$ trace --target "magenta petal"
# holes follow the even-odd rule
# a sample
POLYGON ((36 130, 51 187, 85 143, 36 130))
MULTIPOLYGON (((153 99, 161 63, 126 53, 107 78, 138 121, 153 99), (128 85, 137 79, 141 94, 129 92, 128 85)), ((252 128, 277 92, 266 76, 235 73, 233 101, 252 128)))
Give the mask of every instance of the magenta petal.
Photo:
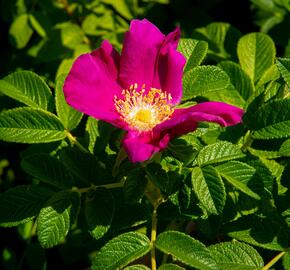
POLYGON ((132 20, 129 31, 125 35, 121 57, 120 68, 120 72, 119 77, 121 85, 125 88, 129 88, 130 85, 136 83, 140 85, 145 84, 149 87, 154 87, 159 88, 159 85, 152 85, 155 69, 155 65, 158 53, 165 36, 162 34, 158 28, 147 20, 143 19, 144 20, 132 20))
POLYGON ((129 158, 131 162, 143 162, 151 158, 154 153, 158 152, 166 147, 170 139, 168 135, 166 135, 161 138, 159 136, 155 138, 152 133, 146 133, 130 132, 124 137, 123 142, 123 146, 128 155, 129 158))
POLYGON ((161 133, 166 133, 170 134, 171 139, 172 138, 194 131, 197 127, 197 123, 202 121, 213 122, 220 124, 222 126, 229 126, 234 125, 241 122, 244 111, 239 108, 225 103, 219 102, 205 102, 188 108, 180 109, 176 109, 170 119, 166 121, 155 127, 153 131, 161 133))
POLYGON ((241 122, 244 112, 241 108, 221 102, 206 102, 195 105, 189 108, 183 109, 192 113, 196 112, 200 112, 215 116, 217 116, 223 119, 223 123, 219 123, 223 126, 229 126, 237 124, 241 122))
POLYGON ((172 98, 171 102, 174 106, 180 102, 182 95, 182 81, 183 69, 187 59, 183 56, 180 52, 176 51, 177 41, 179 40, 180 32, 178 27, 176 30, 168 35, 160 51, 157 62, 157 72, 155 76, 155 81, 159 81, 160 86, 163 91, 170 93, 172 98))
POLYGON ((120 93, 122 89, 117 83, 118 70, 120 57, 108 41, 104 41, 101 46, 101 47, 91 53, 81 55, 74 63, 65 81, 63 89, 67 103, 77 110, 101 120, 109 122, 120 127, 119 120, 119 116, 115 110, 114 101, 114 96, 120 93))

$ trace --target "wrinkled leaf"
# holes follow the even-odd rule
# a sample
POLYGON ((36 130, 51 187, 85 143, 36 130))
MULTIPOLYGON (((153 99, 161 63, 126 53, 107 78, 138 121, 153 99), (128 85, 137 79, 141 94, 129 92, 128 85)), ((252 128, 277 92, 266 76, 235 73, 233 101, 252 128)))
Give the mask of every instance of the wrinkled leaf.
POLYGON ((76 110, 67 104, 64 95, 63 90, 63 86, 66 76, 67 75, 62 75, 57 79, 56 86, 56 90, 55 88, 56 94, 56 108, 57 114, 63 124, 65 128, 71 130, 77 127, 81 120, 83 115, 82 113, 76 110))
POLYGON ((57 193, 47 201, 45 206, 41 210, 37 219, 37 233, 38 239, 40 243, 43 248, 50 248, 58 244, 63 241, 67 234, 71 226, 74 222, 77 214, 80 202, 80 198, 78 193, 69 191, 62 191, 57 193))
POLYGON ((156 247, 160 250, 166 254, 169 254, 173 256, 178 260, 185 264, 198 269, 218 269, 215 261, 206 247, 202 243, 195 239, 183 233, 175 231, 167 231, 158 235, 156 242, 156 247))
POLYGON ((240 64, 243 70, 249 75, 253 82, 257 82, 266 71, 270 67, 274 64, 275 56, 276 52, 274 43, 271 38, 267 35, 262 33, 251 33, 244 36, 239 40, 237 50, 240 64))
POLYGON ((239 147, 229 142, 223 141, 225 142, 218 142, 204 147, 199 153, 198 158, 197 156, 197 161, 200 166, 208 165, 210 164, 223 162, 229 160, 236 159, 244 157, 244 155, 240 149, 239 148, 239 147))
POLYGON ((12 142, 27 143, 45 143, 62 140, 66 137, 66 132, 62 124, 58 118, 53 114, 42 110, 25 107, 23 108, 18 108, 5 111, 0 114, 0 139, 6 141, 12 142))
POLYGON ((230 242, 225 242, 210 246, 208 248, 211 254, 216 261, 220 269, 227 270, 233 270, 231 269, 240 270, 255 270, 260 269, 263 265, 263 261, 261 257, 257 251, 252 247, 244 243, 242 243, 235 241, 230 242))
POLYGON ((97 189, 86 194, 85 209, 85 216, 88 227, 91 234, 95 239, 99 239, 107 232, 110 227, 113 217, 115 209, 114 199, 110 191, 106 189, 97 189))
POLYGON ((51 110, 53 98, 51 92, 49 88, 42 78, 36 74, 30 71, 19 71, 11 74, 3 78, 0 82, 0 91, 4 94, 31 107, 41 109, 47 110, 51 110))
POLYGON ((222 180, 214 168, 210 166, 201 168, 197 167, 193 168, 191 180, 193 189, 197 197, 201 203, 204 208, 210 213, 217 214, 221 213, 225 204, 226 198, 225 188, 222 180))
POLYGON ((100 250, 97 254, 93 261, 91 270, 112 270, 121 269, 128 264, 133 261, 149 252, 150 248, 150 242, 146 235, 140 233, 134 232, 129 232, 120 235, 114 238, 107 243, 100 250))
POLYGON ((9 227, 17 226, 20 224, 27 222, 35 217, 39 212, 42 206, 50 196, 52 192, 47 189, 37 186, 31 185, 33 186, 18 186, 14 188, 10 189, 5 192, 0 194, 0 226, 9 227))

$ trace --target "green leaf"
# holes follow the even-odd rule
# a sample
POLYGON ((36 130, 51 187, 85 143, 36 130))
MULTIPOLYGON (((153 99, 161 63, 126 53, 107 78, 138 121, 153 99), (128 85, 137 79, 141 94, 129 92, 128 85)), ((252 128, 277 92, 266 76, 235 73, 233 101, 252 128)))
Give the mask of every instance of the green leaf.
POLYGON ((79 45, 84 42, 88 42, 86 37, 83 31, 79 25, 75 23, 68 21, 69 22, 64 22, 56 24, 53 29, 57 29, 60 31, 61 43, 63 46, 74 50, 79 45))
POLYGON ((266 84, 270 82, 271 83, 273 83, 280 78, 280 73, 278 69, 277 65, 274 64, 266 70, 259 80, 257 84, 257 88, 266 84), (271 82, 272 80, 273 82, 271 82))
POLYGON ((114 199, 110 191, 106 189, 97 189, 93 191, 86 194, 85 209, 85 216, 91 235, 96 239, 100 238, 107 232, 110 227, 113 217, 115 209, 114 199))
POLYGON ((182 267, 175 264, 163 264, 157 269, 160 270, 184 270, 186 269, 182 267))
POLYGON ((125 270, 149 270, 151 269, 144 265, 131 265, 133 266, 129 266, 124 269, 125 270))
POLYGON ((69 173, 64 165, 56 158, 44 153, 37 153, 35 154, 26 156, 22 159, 21 164, 22 167, 25 171, 27 173, 39 180, 52 185, 59 188, 69 188, 73 186, 73 182, 69 173))
POLYGON ((195 67, 201 64, 206 55, 208 46, 206 42, 192 39, 180 39, 178 45, 178 51, 180 51, 185 57, 187 61, 184 69, 184 73, 195 67))
POLYGON ((228 162, 223 164, 216 167, 215 168, 222 177, 225 178, 228 182, 241 191, 251 197, 258 200, 260 199, 260 196, 258 195, 250 189, 247 185, 250 180, 255 173, 256 169, 252 167, 247 164, 237 161, 230 161, 228 162))
POLYGON ((58 78, 64 74, 68 74, 73 64, 75 59, 73 58, 66 58, 62 60, 57 69, 56 73, 55 78, 60 79, 58 78))
POLYGON ((241 158, 245 156, 242 152, 239 147, 229 142, 223 141, 224 142, 219 142, 205 146, 199 153, 197 160, 199 166, 202 166, 210 164, 223 162, 229 160, 241 158))
POLYGON ((45 24, 46 23, 43 18, 43 14, 36 12, 32 12, 34 13, 29 14, 29 21, 31 25, 38 34, 43 38, 45 38, 47 35, 45 27, 41 24, 45 24))
POLYGON ((236 44, 241 35, 239 31, 228 23, 216 22, 208 24, 206 27, 196 29, 193 33, 193 37, 199 40, 204 40, 208 42, 209 50, 209 55, 213 55, 215 59, 220 59, 235 58, 236 54, 235 47, 236 49, 236 44))
POLYGON ((278 58, 277 61, 277 65, 280 72, 282 76, 286 83, 287 83, 288 87, 290 87, 290 58, 278 58))
POLYGON ((167 195, 167 196, 171 194, 175 191, 176 184, 178 180, 179 179, 180 179, 178 174, 176 171, 177 167, 175 170, 172 169, 168 172, 164 170, 160 164, 154 163, 150 163, 146 168, 146 172, 148 176, 148 177, 154 184, 154 185, 158 187, 162 193, 167 195))
POLYGON ((104 246, 100 250, 97 254, 93 262, 91 270, 112 270, 121 269, 128 264, 133 261, 149 252, 150 248, 150 241, 146 235, 136 232, 130 232, 119 235, 111 240, 104 246))
POLYGON ((254 167, 256 171, 252 178, 248 183, 248 185, 253 191, 261 196, 266 197, 272 196, 273 189, 274 183, 274 178, 270 170, 265 165, 262 161, 262 157, 261 160, 257 159, 258 160, 250 160, 247 162, 250 166, 254 167))
POLYGON ((27 14, 23 14, 15 18, 10 27, 9 32, 9 33, 16 48, 21 49, 25 47, 29 41, 33 33, 33 31, 29 24, 29 15, 27 14))
POLYGON ((88 148, 91 153, 99 154, 106 150, 105 149, 108 143, 109 143, 110 137, 112 133, 115 129, 113 126, 107 123, 102 121, 98 121, 98 120, 92 117, 88 117, 88 119, 86 125, 86 131, 88 135, 88 141, 89 139, 88 148))
POLYGON ((150 218, 150 214, 147 206, 143 204, 138 203, 134 204, 125 204, 123 200, 123 196, 115 196, 116 194, 115 192, 114 196, 115 202, 115 212, 114 216, 109 232, 114 233, 130 229, 131 231, 133 227, 134 227, 138 226, 147 222, 150 218))
POLYGON ((147 179, 144 171, 140 170, 136 170, 138 171, 131 171, 129 175, 127 177, 123 187, 124 193, 125 201, 129 203, 135 203, 140 201, 144 195, 148 180, 147 179))
POLYGON ((200 142, 197 138, 193 133, 189 133, 187 134, 182 136, 171 141, 168 148, 172 155, 186 164, 188 164, 193 161, 193 160, 196 156, 198 151, 201 147, 202 146, 200 142))
POLYGON ((79 182, 81 182, 87 186, 89 184, 94 184, 98 185, 107 184, 112 181, 112 177, 109 170, 106 168, 105 164, 99 161, 94 155, 82 152, 77 148, 72 148, 66 147, 68 148, 63 148, 60 152, 60 159, 70 172, 77 178, 79 182))
POLYGON ((55 92, 56 90, 55 100, 56 104, 56 108, 57 114, 63 124, 65 128, 71 130, 77 127, 80 122, 82 118, 83 114, 75 109, 68 105, 65 99, 63 91, 63 86, 66 76, 64 73, 57 78, 55 92))
POLYGON ((210 92, 215 92, 225 90, 230 84, 230 80, 226 73, 220 68, 215 66, 198 66, 186 72, 183 78, 183 100, 190 99, 197 96, 201 96, 210 92))
POLYGON ((71 226, 74 222, 77 214, 80 202, 80 196, 78 193, 69 191, 62 191, 57 193, 47 201, 46 205, 42 208, 39 214, 37 221, 37 231, 38 239, 40 243, 43 248, 50 248, 58 244, 63 241, 67 234, 71 226))
POLYGON ((209 166, 201 168, 197 167, 193 167, 191 179, 193 189, 197 197, 207 212, 214 214, 220 214, 224 207, 226 199, 226 195, 225 188, 223 182, 221 178, 213 167, 209 166))
POLYGON ((280 155, 290 157, 290 139, 287 139, 287 140, 283 142, 279 150, 279 153, 280 155))
POLYGON ((3 78, 0 82, 0 91, 4 94, 31 107, 36 108, 47 110, 52 108, 53 97, 49 88, 42 78, 36 74, 30 71, 18 71, 20 72, 15 72, 3 78))
POLYGON ((206 247, 202 243, 195 239, 183 233, 175 231, 167 231, 158 235, 156 242, 156 247, 164 253, 169 254, 173 256, 178 260, 185 264, 198 269, 218 269, 215 261, 206 247))
POLYGON ((257 251, 252 247, 244 243, 237 242, 236 240, 232 242, 225 242, 210 246, 208 248, 211 254, 216 261, 220 269, 227 270, 233 270, 231 269, 240 270, 255 270, 259 269, 264 266, 263 260, 257 251))
POLYGON ((57 117, 53 114, 42 110, 24 107, 3 111, 0 115, 0 140, 11 142, 26 143, 45 143, 62 140, 66 137, 66 132, 62 124, 57 117))
POLYGON ((218 91, 212 92, 210 92, 203 94, 203 98, 207 99, 206 100, 223 102, 226 103, 242 108, 245 107, 245 101, 241 96, 237 90, 236 90, 232 84, 229 84, 229 85, 226 89, 218 91))
POLYGON ((239 40, 237 50, 240 64, 243 70, 249 75, 253 82, 257 82, 259 79, 266 71, 269 68, 274 64, 275 56, 276 52, 274 43, 271 38, 267 35, 262 33, 251 33, 244 36, 239 40))
POLYGON ((253 155, 258 157, 269 158, 267 159, 277 158, 283 156, 277 151, 271 151, 263 150, 259 150, 249 147, 246 149, 253 155))
POLYGON ((267 218, 261 218, 254 216, 245 216, 224 226, 224 231, 231 237, 238 240, 249 243, 249 244, 264 248, 266 249, 282 251, 288 246, 288 230, 287 226, 283 221, 275 219, 271 217, 267 218))
POLYGON ((49 190, 35 185, 30 186, 18 186, 0 194, 0 226, 9 227, 17 226, 28 221, 33 219, 39 212, 42 206, 52 193, 49 190))
POLYGON ((245 114, 243 119, 245 124, 254 131, 252 137, 258 139, 270 139, 281 138, 290 136, 290 99, 285 99, 283 100, 274 100, 262 106, 254 113, 250 111, 245 114))
POLYGON ((241 69, 241 67, 237 64, 233 62, 229 61, 224 61, 219 63, 219 66, 226 72, 235 88, 240 94, 243 98, 244 100, 248 100, 248 98, 252 95, 254 91, 254 87, 253 83, 247 73, 241 69))
POLYGON ((290 270, 290 252, 288 251, 283 257, 283 265, 285 270, 290 270))
POLYGON ((89 151, 93 154, 95 149, 95 145, 98 138, 100 137, 99 127, 98 123, 99 124, 98 120, 92 117, 88 117, 86 125, 86 131, 88 135, 88 141, 89 139, 88 147, 89 151))
POLYGON ((137 2, 133 0, 117 0, 119 1, 111 0, 102 0, 103 3, 107 4, 112 5, 115 10, 127 19, 129 20, 134 18, 136 14, 137 8, 138 10, 137 2))

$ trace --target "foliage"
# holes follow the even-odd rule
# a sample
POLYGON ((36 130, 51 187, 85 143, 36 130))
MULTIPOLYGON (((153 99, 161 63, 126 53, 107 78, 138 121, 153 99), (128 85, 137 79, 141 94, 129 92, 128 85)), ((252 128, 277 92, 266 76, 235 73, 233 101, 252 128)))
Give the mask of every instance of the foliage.
MULTIPOLYGON (((57 0, 33 1, 16 0, 5 2, 7 12, 2 11, 11 43, 7 53, 2 78, 0 82, 0 135, 2 152, 0 158, 0 233, 6 236, 0 246, 1 254, 0 261, 2 269, 46 269, 55 263, 65 269, 140 269, 150 269, 149 255, 156 251, 158 269, 261 269, 269 260, 280 252, 283 258, 276 266, 289 270, 290 210, 290 100, 289 96, 290 84, 289 31, 283 32, 283 25, 289 18, 290 2, 286 0, 252 0, 257 24, 261 27, 260 32, 242 33, 230 23, 208 21, 200 25, 191 22, 191 17, 178 16, 182 5, 171 1, 104 0, 78 1, 57 0), (214 124, 202 123, 195 132, 175 139, 165 151, 143 164, 131 164, 125 156, 120 144, 122 133, 109 125, 75 111, 65 103, 62 88, 65 77, 76 57, 97 47, 103 39, 107 39, 120 50, 123 35, 128 29, 129 21, 135 17, 154 16, 155 12, 166 12, 167 7, 177 11, 174 20, 185 26, 178 49, 187 59, 183 80, 183 108, 192 103, 206 100, 226 102, 244 108, 243 123, 232 127, 222 128, 214 124), (156 241, 148 238, 157 231, 156 241), (281 38, 273 30, 279 26, 281 38)), ((155 16, 156 23, 165 24, 162 18, 155 16)))

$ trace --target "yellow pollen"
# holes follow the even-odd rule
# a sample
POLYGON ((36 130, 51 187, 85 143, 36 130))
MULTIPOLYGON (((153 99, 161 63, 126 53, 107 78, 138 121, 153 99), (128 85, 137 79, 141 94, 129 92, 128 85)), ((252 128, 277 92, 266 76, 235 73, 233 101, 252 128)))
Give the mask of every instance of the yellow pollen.
POLYGON ((136 120, 142 122, 146 123, 150 123, 151 122, 153 117, 152 112, 148 109, 141 109, 136 113, 135 118, 136 120))
POLYGON ((170 117, 174 111, 170 103, 171 95, 164 92, 160 89, 152 88, 146 92, 145 85, 142 85, 141 90, 137 90, 139 85, 135 84, 130 86, 130 88, 122 91, 122 98, 118 98, 116 95, 114 100, 116 109, 120 115, 121 119, 126 122, 130 126, 135 129, 139 131, 149 131, 158 124, 170 118, 170 117))

